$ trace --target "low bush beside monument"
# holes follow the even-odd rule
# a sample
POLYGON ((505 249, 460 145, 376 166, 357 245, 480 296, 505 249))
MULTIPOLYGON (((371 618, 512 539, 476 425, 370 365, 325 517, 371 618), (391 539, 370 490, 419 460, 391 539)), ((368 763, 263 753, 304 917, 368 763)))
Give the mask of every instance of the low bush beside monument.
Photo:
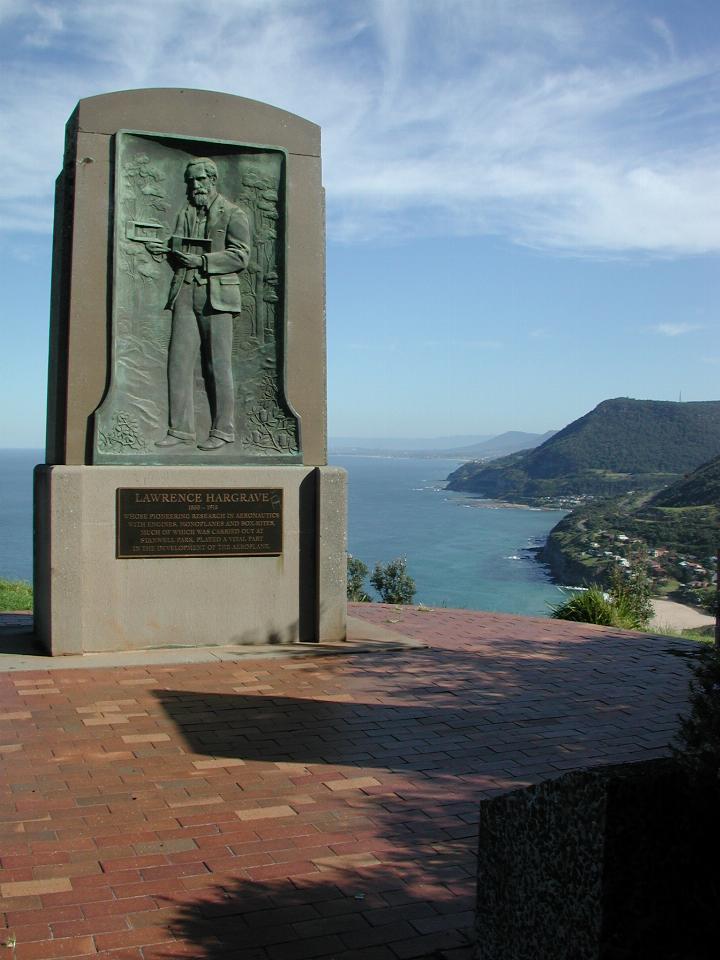
POLYGON ((0 612, 7 611, 28 611, 32 609, 33 597, 33 593, 31 585, 23 581, 13 581, 5 579, 0 579, 0 612))
MULTIPOLYGON (((391 604, 412 604, 416 591, 416 583, 407 571, 407 561, 405 557, 398 557, 386 563, 376 563, 369 577, 370 583, 377 592, 381 602, 391 604)), ((348 554, 347 559, 347 599, 356 602, 372 602, 372 598, 365 589, 365 581, 369 573, 367 565, 360 559, 348 554)))

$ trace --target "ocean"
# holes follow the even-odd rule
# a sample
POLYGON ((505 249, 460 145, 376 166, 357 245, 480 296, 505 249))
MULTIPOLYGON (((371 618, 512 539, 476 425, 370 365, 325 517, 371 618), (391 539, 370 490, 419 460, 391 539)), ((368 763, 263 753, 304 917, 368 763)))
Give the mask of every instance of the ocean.
POLYGON ((430 605, 544 616, 548 614, 548 608, 564 598, 543 567, 533 559, 532 548, 542 545, 553 526, 565 515, 566 511, 533 510, 520 507, 504 507, 445 490, 445 477, 460 464, 458 460, 333 455, 330 463, 348 470, 348 550, 372 568, 376 562, 386 562, 398 556, 406 556, 408 571, 418 585, 415 601, 430 605))
POLYGON ((44 450, 18 450, 0 449, 0 578, 32 581, 32 533, 33 469, 35 465, 44 461, 44 450))
MULTIPOLYGON (((547 615, 548 607, 562 597, 530 550, 540 545, 565 512, 502 507, 444 490, 446 476, 459 465, 457 460, 334 455, 330 462, 348 470, 349 551, 370 566, 404 555, 417 586, 416 603, 533 615, 547 615)), ((0 577, 32 581, 32 470, 43 458, 43 450, 0 450, 0 577)))

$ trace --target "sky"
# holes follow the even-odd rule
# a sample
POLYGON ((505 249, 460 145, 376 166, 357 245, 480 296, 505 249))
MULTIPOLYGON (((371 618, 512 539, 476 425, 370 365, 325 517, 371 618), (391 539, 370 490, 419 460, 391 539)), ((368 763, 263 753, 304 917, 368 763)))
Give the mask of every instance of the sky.
POLYGON ((44 441, 53 189, 61 164, 65 122, 79 99, 114 90, 147 87, 189 87, 222 91, 266 102, 321 124, 327 197, 328 417, 331 437, 428 437, 558 429, 611 396, 690 401, 720 398, 720 5, 712 0, 446 0, 105 0, 0 0, 0 155, 5 175, 0 182, 0 275, 4 308, 0 376, 0 447, 41 447, 44 441))

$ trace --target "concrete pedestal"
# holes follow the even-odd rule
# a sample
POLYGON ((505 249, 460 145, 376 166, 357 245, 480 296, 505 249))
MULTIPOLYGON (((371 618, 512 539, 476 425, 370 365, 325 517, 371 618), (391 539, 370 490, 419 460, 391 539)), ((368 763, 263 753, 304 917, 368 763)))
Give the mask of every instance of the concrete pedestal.
POLYGON ((346 487, 344 471, 329 467, 105 467, 101 466, 38 466, 35 475, 35 620, 37 637, 53 655, 216 644, 256 644, 344 640, 346 633, 346 487), (184 488, 275 487, 283 490, 283 552, 280 556, 136 558, 116 558, 116 490, 123 487, 184 488))

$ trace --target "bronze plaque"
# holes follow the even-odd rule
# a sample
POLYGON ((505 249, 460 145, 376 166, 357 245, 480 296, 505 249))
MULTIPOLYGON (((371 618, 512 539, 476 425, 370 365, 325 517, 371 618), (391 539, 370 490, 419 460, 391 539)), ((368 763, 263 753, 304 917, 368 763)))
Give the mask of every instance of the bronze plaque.
POLYGON ((299 418, 286 396, 285 373, 286 335, 286 250, 287 154, 283 148, 146 131, 118 130, 114 138, 113 267, 108 392, 94 415, 93 464, 282 464, 302 462, 299 418), (193 340, 185 312, 184 279, 201 280, 191 285, 195 312, 205 318, 193 340), (204 362, 212 352, 213 364, 204 362))
POLYGON ((278 555, 282 554, 282 488, 117 488, 117 558, 217 557, 278 555))

